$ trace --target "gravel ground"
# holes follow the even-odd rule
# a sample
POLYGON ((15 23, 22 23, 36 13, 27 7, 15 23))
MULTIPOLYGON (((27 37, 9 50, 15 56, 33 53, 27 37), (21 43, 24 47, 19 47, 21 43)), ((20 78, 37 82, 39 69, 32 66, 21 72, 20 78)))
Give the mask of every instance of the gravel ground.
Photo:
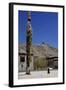
POLYGON ((47 71, 31 71, 30 75, 26 75, 26 72, 22 72, 18 73, 18 79, 25 79, 38 78, 51 78, 58 77, 58 70, 50 70, 50 73, 48 75, 47 71))

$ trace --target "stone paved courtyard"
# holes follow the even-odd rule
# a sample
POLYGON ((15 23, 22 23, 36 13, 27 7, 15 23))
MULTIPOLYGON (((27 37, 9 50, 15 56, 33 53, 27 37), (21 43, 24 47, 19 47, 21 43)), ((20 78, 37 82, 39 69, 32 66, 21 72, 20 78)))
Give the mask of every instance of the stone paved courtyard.
POLYGON ((18 79, 25 79, 38 78, 51 78, 58 77, 58 70, 50 70, 50 73, 48 75, 47 70, 43 71, 31 71, 31 74, 29 75, 24 74, 27 72, 22 72, 18 73, 18 79))

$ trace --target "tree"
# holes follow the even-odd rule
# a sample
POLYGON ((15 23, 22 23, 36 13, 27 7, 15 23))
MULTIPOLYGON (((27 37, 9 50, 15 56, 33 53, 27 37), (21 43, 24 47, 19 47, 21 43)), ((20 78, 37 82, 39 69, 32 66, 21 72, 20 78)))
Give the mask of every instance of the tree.
POLYGON ((34 65, 34 69, 37 70, 41 70, 47 67, 48 63, 46 59, 42 57, 38 57, 36 61, 35 59, 34 65))

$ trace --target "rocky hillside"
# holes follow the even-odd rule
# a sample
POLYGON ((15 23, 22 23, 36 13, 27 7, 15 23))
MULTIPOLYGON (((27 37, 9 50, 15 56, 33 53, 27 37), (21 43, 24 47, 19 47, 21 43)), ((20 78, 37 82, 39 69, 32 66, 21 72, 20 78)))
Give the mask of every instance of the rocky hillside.
MULTIPOLYGON (((32 52, 34 56, 45 57, 58 57, 58 49, 51 46, 47 44, 41 44, 39 45, 32 45, 32 52)), ((20 44, 22 45, 19 45, 19 52, 24 53, 26 53, 26 48, 24 44, 20 44)))

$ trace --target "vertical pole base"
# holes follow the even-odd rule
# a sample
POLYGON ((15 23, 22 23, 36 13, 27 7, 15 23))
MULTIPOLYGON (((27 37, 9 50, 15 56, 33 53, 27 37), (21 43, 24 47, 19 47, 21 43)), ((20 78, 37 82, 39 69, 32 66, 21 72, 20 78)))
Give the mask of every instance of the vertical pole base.
POLYGON ((26 69, 26 74, 29 75, 30 75, 30 70, 28 66, 26 69))

